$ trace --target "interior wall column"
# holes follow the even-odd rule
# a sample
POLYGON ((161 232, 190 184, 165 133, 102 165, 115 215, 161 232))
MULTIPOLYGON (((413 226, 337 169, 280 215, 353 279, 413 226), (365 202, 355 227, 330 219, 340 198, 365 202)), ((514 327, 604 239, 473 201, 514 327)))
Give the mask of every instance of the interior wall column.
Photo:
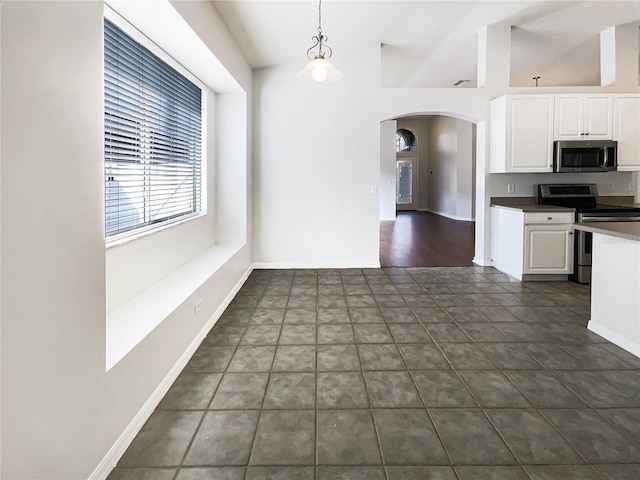
POLYGON ((635 92, 638 88, 638 26, 633 24, 615 25, 600 33, 600 49, 601 86, 614 86, 635 92))
POLYGON ((507 24, 495 24, 483 27, 478 34, 478 51, 477 68, 478 88, 485 88, 492 97, 502 95, 506 93, 510 83, 511 32, 511 25, 507 24))

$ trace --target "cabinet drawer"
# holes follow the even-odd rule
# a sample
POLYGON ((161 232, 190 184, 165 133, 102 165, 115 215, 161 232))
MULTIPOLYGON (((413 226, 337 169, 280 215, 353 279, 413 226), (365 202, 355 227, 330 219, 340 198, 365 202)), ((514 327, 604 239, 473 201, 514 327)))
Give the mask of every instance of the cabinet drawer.
POLYGON ((574 223, 574 213, 570 212, 529 212, 525 214, 524 224, 570 224, 574 223))

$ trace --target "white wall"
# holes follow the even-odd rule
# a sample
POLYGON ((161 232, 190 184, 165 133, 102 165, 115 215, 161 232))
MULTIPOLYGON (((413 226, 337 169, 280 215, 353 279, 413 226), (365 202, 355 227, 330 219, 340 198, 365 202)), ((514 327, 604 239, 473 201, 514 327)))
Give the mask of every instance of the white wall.
MULTIPOLYGON (((251 264, 251 243, 244 246, 109 372, 105 372, 105 338, 106 298, 103 199, 102 34, 103 2, 1 2, 2 65, 1 182, 2 225, 1 252, 2 339, 2 472, 2 479, 84 479, 92 476, 103 478, 146 417, 169 380, 197 342, 209 320, 226 301, 251 264), (206 298, 200 316, 193 316, 193 298, 206 298)), ((251 71, 242 57, 229 44, 228 34, 222 29, 198 31, 214 53, 223 53, 242 88, 251 93, 251 71)), ((197 29, 221 23, 207 2, 178 2, 182 15, 198 17, 197 29)), ((192 253, 213 243, 210 223, 204 239, 188 245, 183 236, 193 234, 190 227, 167 234, 175 237, 157 251, 183 246, 192 253)), ((241 181, 235 185, 241 219, 249 216, 247 193, 250 189, 250 175, 236 172, 228 175, 241 181)), ((237 139, 246 153, 249 144, 245 132, 237 139)), ((248 159, 246 154, 240 160, 246 173, 248 159)), ((239 230, 247 231, 246 220, 239 230)))
POLYGON ((344 74, 344 78, 335 84, 313 85, 298 81, 294 74, 304 63, 262 69, 255 74, 255 189, 254 193, 255 259, 259 264, 282 267, 291 266, 321 267, 326 266, 379 266, 379 196, 371 193, 371 186, 378 188, 380 175, 380 126, 376 101, 379 90, 379 45, 364 45, 356 52, 340 51, 339 64, 344 74))
POLYGON ((396 120, 389 120, 380 123, 380 186, 379 190, 380 200, 380 220, 396 220, 396 163, 395 140, 395 134, 398 128, 396 120))
POLYGON ((428 209, 432 212, 452 218, 457 218, 457 167, 458 159, 457 122, 456 118, 438 116, 431 119, 429 123, 429 169, 427 173, 428 191, 428 209))

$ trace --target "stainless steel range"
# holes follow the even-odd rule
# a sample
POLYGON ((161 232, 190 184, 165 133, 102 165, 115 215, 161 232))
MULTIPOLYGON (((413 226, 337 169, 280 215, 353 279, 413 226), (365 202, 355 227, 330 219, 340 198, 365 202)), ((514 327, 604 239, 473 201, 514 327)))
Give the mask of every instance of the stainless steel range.
MULTIPOLYGON (((611 222, 640 221, 640 208, 628 205, 603 204, 601 197, 599 204, 597 196, 597 188, 595 184, 544 184, 538 186, 538 204, 562 206, 576 209, 575 222, 611 222)), ((574 250, 574 274, 569 278, 580 283, 591 283, 591 274, 592 234, 588 232, 576 231, 574 250)))

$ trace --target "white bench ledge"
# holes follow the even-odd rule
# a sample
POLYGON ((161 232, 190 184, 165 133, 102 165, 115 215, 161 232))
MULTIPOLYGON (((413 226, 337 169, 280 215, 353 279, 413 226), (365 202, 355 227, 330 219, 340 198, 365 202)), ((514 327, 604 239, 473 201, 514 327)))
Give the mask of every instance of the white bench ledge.
POLYGON ((133 349, 156 327, 165 319, 206 281, 241 249, 243 245, 224 246, 217 245, 210 248, 110 313, 106 316, 106 370, 108 371, 133 349))

